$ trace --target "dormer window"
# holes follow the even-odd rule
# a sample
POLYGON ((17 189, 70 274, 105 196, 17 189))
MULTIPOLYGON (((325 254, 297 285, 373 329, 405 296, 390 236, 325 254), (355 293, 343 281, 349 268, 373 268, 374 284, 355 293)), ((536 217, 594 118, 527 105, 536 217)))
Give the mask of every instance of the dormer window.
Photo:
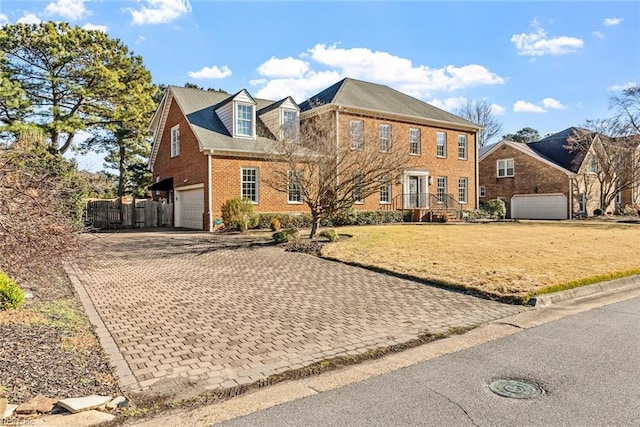
POLYGON ((298 112, 294 110, 290 110, 282 109, 282 137, 285 139, 295 139, 298 131, 299 126, 298 117, 298 112))
POLYGON ((241 104, 237 104, 236 127, 236 135, 241 136, 253 137, 253 118, 254 114, 252 105, 241 104))

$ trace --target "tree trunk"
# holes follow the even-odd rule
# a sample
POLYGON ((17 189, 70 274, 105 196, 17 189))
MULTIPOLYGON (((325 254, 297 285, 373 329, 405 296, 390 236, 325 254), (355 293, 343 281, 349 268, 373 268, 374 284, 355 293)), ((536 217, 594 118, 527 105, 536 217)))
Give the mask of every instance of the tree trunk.
POLYGON ((124 196, 125 190, 126 166, 126 158, 125 160, 126 152, 125 147, 123 143, 120 143, 119 152, 119 167, 118 190, 118 197, 124 196))
POLYGON ((313 239, 316 235, 320 222, 320 217, 318 213, 314 212, 312 212, 312 226, 310 234, 310 239, 313 239))

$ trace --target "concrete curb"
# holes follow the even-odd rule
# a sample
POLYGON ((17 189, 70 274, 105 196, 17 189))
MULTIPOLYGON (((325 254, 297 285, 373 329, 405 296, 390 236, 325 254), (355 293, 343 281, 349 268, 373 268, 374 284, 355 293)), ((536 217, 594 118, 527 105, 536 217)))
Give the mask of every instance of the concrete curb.
POLYGON ((576 288, 545 295, 536 296, 530 299, 529 304, 536 307, 545 307, 560 302, 587 297, 606 292, 611 292, 640 287, 640 275, 636 275, 627 277, 598 283, 591 285, 576 288))
POLYGON ((103 349, 109 358, 111 366, 115 369, 116 374, 122 387, 128 387, 133 388, 137 385, 137 381, 114 340, 97 311, 89 295, 84 286, 78 277, 74 268, 69 263, 65 263, 63 267, 81 301, 87 315, 91 323, 95 328, 96 334, 103 349))

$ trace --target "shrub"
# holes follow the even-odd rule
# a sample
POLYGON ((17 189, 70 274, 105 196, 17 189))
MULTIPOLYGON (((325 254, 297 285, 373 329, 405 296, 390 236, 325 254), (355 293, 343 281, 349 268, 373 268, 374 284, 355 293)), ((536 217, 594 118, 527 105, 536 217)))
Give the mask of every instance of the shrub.
POLYGON ((601 216, 603 213, 602 209, 598 208, 596 208, 593 213, 594 216, 601 216))
POLYGON ((504 218, 506 215, 506 209, 505 202, 499 199, 492 199, 487 202, 487 209, 491 217, 500 218, 504 218))
POLYGON ((319 236, 322 237, 326 238, 330 241, 333 242, 338 240, 338 235, 335 230, 331 229, 327 229, 329 230, 324 230, 319 233, 319 236))
POLYGON ((626 205, 623 209, 622 213, 627 216, 637 215, 637 211, 634 207, 627 205, 626 205))
POLYGON ((274 233, 272 236, 275 243, 284 243, 289 242, 292 238, 296 238, 298 235, 298 229, 294 228, 288 228, 274 233))
POLYGON ((23 303, 24 299, 24 293, 17 285, 17 284, 2 272, 0 270, 0 308, 7 309, 16 309, 23 303))
POLYGON ((234 198, 226 201, 222 207, 222 219, 226 226, 240 231, 245 232, 250 228, 255 228, 258 224, 259 217, 253 212, 254 208, 252 202, 248 199, 234 198))
POLYGON ((271 219, 270 226, 271 230, 274 231, 279 231, 281 228, 281 223, 278 217, 274 217, 271 219))
POLYGON ((280 228, 309 228, 311 225, 311 215, 304 213, 300 214, 292 213, 260 213, 257 227, 261 229, 268 229, 272 228, 272 222, 274 218, 277 218, 280 223, 280 228))

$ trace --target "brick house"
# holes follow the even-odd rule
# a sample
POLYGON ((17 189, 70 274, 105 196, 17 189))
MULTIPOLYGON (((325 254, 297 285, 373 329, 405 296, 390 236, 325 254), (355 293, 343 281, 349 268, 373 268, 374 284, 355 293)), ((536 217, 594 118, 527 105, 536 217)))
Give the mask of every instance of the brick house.
POLYGON ((481 205, 492 199, 500 199, 505 202, 507 209, 507 217, 517 219, 569 219, 579 216, 592 215, 599 205, 600 184, 596 176, 597 170, 596 153, 603 148, 599 135, 582 129, 572 127, 532 143, 518 143, 505 139, 495 144, 483 148, 479 157, 479 198, 481 205), (586 142, 578 147, 572 146, 569 139, 574 135, 583 135, 586 142))
POLYGON ((295 126, 322 110, 332 114, 337 124, 337 141, 347 144, 354 130, 377 132, 381 144, 391 137, 409 146, 413 166, 403 171, 401 182, 382 186, 379 194, 372 195, 354 206, 360 210, 397 209, 416 209, 417 217, 423 217, 428 210, 453 205, 460 210, 477 208, 477 159, 476 136, 479 126, 386 86, 346 78, 298 105, 290 96, 276 102, 254 98, 244 89, 233 95, 172 86, 167 89, 150 125, 154 137, 149 165, 156 183, 150 187, 156 196, 174 203, 174 226, 211 230, 226 200, 237 197, 247 197, 253 201, 256 212, 307 212, 306 207, 289 194, 277 191, 265 184, 278 160, 277 142, 286 126, 295 126))

